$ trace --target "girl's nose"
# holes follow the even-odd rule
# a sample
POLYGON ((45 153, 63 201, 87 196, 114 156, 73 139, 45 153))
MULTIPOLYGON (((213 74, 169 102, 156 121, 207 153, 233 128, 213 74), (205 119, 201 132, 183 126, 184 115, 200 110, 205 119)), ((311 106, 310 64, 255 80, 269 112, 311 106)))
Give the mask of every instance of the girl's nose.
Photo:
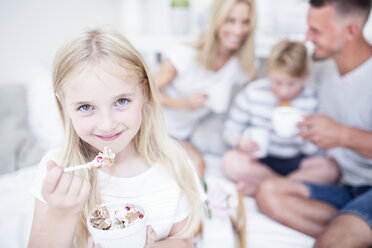
POLYGON ((99 117, 98 124, 97 128, 101 131, 106 133, 110 133, 113 129, 114 130, 117 124, 117 123, 114 118, 112 113, 104 113, 99 117))

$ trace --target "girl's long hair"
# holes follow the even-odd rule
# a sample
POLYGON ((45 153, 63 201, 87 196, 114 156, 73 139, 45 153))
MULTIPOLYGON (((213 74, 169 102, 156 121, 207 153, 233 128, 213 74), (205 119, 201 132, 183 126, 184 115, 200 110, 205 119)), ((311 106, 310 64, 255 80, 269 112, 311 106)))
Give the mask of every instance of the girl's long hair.
POLYGON ((214 61, 216 60, 218 48, 218 43, 219 41, 217 36, 218 30, 226 20, 235 3, 244 2, 248 4, 250 8, 250 32, 242 45, 236 52, 240 62, 243 71, 251 78, 255 77, 256 71, 255 62, 254 41, 256 25, 256 9, 254 0, 215 0, 212 5, 206 30, 199 38, 195 44, 198 51, 198 60, 201 65, 208 69, 212 70, 214 61))
MULTIPOLYGON (((144 93, 144 102, 142 110, 142 121, 140 129, 133 139, 135 147, 142 158, 146 160, 149 165, 156 163, 162 164, 173 177, 187 197, 190 205, 190 212, 185 227, 175 237, 192 237, 200 222, 200 198, 187 155, 178 142, 168 137, 163 120, 163 116, 157 94, 157 89, 154 85, 150 72, 139 53, 121 34, 110 27, 102 27, 94 29, 86 29, 72 37, 59 49, 54 60, 53 77, 53 82, 56 99, 64 129, 64 137, 62 161, 62 166, 67 167, 87 162, 94 158, 98 151, 80 138, 75 131, 70 119, 63 108, 64 86, 72 81, 68 79, 77 75, 88 66, 100 66, 109 73, 119 78, 125 78, 130 77, 138 79, 138 83, 144 93)), ((76 237, 79 246, 85 246, 88 232, 85 220, 90 211, 101 201, 97 186, 97 176, 95 170, 77 172, 83 177, 90 181, 92 188, 88 202, 82 212, 76 237)))

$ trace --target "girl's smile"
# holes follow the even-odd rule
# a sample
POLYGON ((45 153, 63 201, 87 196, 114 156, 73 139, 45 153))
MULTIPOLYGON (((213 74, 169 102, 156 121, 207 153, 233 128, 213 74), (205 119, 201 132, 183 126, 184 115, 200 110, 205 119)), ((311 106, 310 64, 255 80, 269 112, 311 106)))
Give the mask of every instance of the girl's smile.
POLYGON ((114 140, 120 136, 124 131, 124 130, 120 132, 113 135, 95 135, 99 138, 105 141, 110 141, 114 140))

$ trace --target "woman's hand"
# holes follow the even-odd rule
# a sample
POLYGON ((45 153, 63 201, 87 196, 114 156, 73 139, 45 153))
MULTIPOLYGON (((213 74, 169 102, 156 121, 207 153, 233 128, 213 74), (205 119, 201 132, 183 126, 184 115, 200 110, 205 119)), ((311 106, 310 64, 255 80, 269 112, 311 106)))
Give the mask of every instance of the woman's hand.
POLYGON ((92 237, 90 236, 89 236, 87 241, 87 245, 86 248, 102 248, 99 244, 95 244, 92 237))
POLYGON ((147 228, 146 233, 147 231, 146 236, 146 243, 144 248, 151 248, 154 244, 157 238, 157 234, 156 233, 150 225, 148 225, 147 228))
POLYGON ((48 210, 56 216, 62 217, 73 216, 78 216, 88 199, 91 187, 89 182, 78 176, 70 172, 67 173, 53 161, 49 161, 47 165, 47 172, 42 188, 42 194, 44 198, 48 204, 48 210))
POLYGON ((200 92, 194 92, 186 98, 185 99, 185 108, 190 110, 194 110, 200 108, 205 107, 205 104, 207 97, 204 93, 200 92))

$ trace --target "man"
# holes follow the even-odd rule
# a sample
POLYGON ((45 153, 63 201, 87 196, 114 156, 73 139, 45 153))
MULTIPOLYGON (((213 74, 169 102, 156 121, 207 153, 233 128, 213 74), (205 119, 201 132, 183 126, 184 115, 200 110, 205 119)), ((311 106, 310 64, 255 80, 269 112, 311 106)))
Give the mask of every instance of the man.
POLYGON ((306 117, 300 125, 305 130, 299 133, 303 138, 327 150, 330 160, 336 161, 341 170, 342 174, 340 185, 319 185, 282 178, 271 178, 264 181, 260 186, 256 197, 257 203, 261 211, 276 220, 297 230, 317 238, 315 247, 372 247, 372 91, 372 46, 364 39, 362 31, 371 10, 371 0, 310 0, 310 7, 308 13, 308 26, 307 39, 314 43, 314 60, 320 60, 331 59, 330 67, 324 67, 319 72, 317 80, 319 84, 319 99, 320 113, 306 117))

